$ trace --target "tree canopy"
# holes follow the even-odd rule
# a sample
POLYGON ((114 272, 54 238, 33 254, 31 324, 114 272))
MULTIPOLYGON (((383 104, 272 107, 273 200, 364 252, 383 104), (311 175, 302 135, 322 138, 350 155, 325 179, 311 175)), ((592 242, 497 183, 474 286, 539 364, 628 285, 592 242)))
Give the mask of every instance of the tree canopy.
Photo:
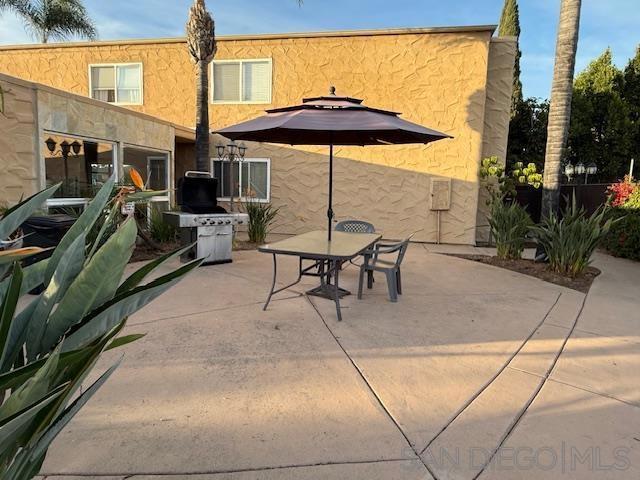
POLYGON ((590 63, 575 79, 571 122, 566 160, 575 164, 581 162, 586 165, 594 163, 598 166, 598 177, 605 181, 613 181, 623 176, 628 166, 629 159, 637 152, 637 145, 633 145, 632 123, 630 116, 632 105, 624 99, 624 73, 614 65, 611 50, 607 48, 601 55, 590 63))
POLYGON ((512 118, 516 116, 519 104, 523 101, 522 86, 520 78, 520 64, 521 52, 519 46, 520 26, 518 5, 516 0, 505 0, 499 24, 498 35, 499 37, 511 36, 517 39, 515 64, 514 65, 513 87, 511 111, 512 118))
MULTIPOLYGON (((604 183, 619 180, 628 172, 630 158, 640 159, 640 45, 623 70, 613 63, 612 51, 608 48, 575 77, 574 86, 570 130, 564 162, 590 164, 595 163, 599 169, 595 179, 604 183)), ((547 100, 528 98, 519 103, 511 119, 507 152, 507 166, 518 162, 535 163, 539 169, 543 167, 549 104, 547 100)))

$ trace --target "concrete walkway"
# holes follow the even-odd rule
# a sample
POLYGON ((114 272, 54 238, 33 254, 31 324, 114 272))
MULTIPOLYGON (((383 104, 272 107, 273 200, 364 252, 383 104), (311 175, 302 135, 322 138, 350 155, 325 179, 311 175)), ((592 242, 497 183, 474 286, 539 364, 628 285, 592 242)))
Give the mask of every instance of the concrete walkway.
MULTIPOLYGON (((344 322, 337 322, 332 302, 302 295, 313 279, 278 297, 266 313, 260 310, 271 278, 270 257, 254 252, 237 252, 233 264, 201 268, 163 297, 130 319, 128 333, 148 333, 145 338, 126 347, 123 365, 53 444, 41 472, 50 479, 69 478, 235 480, 264 479, 538 479, 542 478, 621 479, 640 478, 640 299, 640 265, 598 254, 595 265, 603 270, 588 296, 509 271, 436 253, 438 247, 412 244, 402 269, 405 293, 397 304, 388 303, 384 282, 378 281, 361 302, 351 296, 344 299, 344 322)), ((357 287, 357 270, 352 266, 345 270, 340 283, 354 292, 357 287)), ((295 261, 284 261, 281 278, 294 275, 295 261)), ((121 352, 110 352, 99 366, 105 369, 121 352)))

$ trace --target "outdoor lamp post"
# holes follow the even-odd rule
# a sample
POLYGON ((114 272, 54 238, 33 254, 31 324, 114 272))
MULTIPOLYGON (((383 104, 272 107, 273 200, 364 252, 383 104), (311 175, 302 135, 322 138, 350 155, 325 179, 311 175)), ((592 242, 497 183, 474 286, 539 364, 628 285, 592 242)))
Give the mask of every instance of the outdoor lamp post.
MULTIPOLYGON (((63 140, 60 144, 60 148, 59 152, 63 159, 64 165, 64 174, 65 180, 68 179, 68 158, 71 152, 77 156, 80 152, 82 144, 75 139, 71 144, 67 140, 63 140)), ((53 138, 49 137, 45 142, 47 148, 52 155, 55 155, 56 153, 57 142, 53 138)))
POLYGON ((594 175, 596 174, 598 169, 596 164, 595 163, 591 163, 586 167, 585 172, 585 184, 589 183, 588 182, 588 175, 594 175))
POLYGON ((568 177, 569 182, 571 182, 574 174, 575 173, 575 169, 574 165, 570 162, 565 165, 564 170, 565 175, 568 177))
POLYGON ((244 160, 247 148, 243 143, 237 144, 232 141, 226 145, 217 145, 216 149, 219 162, 229 162, 229 173, 227 183, 229 189, 230 201, 230 211, 233 212, 234 208, 234 187, 235 171, 234 166, 236 162, 240 163, 244 160))

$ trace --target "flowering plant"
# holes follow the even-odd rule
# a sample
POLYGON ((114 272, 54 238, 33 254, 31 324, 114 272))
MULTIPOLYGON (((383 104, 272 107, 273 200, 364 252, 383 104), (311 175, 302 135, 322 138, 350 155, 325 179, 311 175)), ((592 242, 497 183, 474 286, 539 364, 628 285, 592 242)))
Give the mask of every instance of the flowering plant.
POLYGON ((638 183, 634 182, 632 178, 628 175, 620 182, 614 183, 607 188, 608 198, 608 204, 613 207, 623 207, 632 196, 636 190, 640 190, 638 183))

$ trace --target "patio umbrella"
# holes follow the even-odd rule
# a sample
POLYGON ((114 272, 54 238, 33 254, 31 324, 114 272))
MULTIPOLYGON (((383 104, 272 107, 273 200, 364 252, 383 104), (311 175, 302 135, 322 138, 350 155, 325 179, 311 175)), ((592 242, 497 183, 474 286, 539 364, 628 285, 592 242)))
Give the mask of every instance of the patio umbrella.
POLYGON ((266 115, 230 126, 215 132, 229 139, 292 145, 329 145, 329 195, 327 215, 328 219, 328 240, 331 240, 333 212, 332 207, 333 185, 333 146, 353 146, 428 143, 445 138, 453 138, 448 135, 402 119, 399 113, 364 106, 361 99, 339 96, 335 95, 335 87, 331 87, 329 96, 325 96, 303 99, 303 104, 267 110, 266 115))

